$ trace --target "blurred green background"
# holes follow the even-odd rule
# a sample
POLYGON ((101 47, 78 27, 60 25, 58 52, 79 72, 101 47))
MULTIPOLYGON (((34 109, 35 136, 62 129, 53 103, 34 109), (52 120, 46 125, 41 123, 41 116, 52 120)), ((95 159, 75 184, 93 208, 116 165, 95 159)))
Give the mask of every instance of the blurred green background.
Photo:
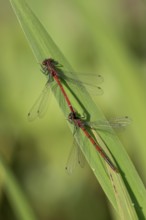
MULTIPOLYGON (((38 219, 45 220, 91 219, 116 219, 116 214, 107 200, 101 188, 94 177, 92 172, 86 164, 84 169, 77 168, 71 176, 66 173, 65 166, 72 142, 73 138, 67 126, 66 121, 53 96, 49 100, 49 108, 47 113, 44 118, 30 123, 27 119, 27 115, 36 98, 38 97, 46 81, 29 47, 9 2, 1 0, 0 15, 0 86, 0 157, 12 172, 27 200, 38 219)), ((144 183, 146 182, 146 176, 145 172, 146 162, 145 158, 146 150, 145 141, 146 121, 145 117, 146 101, 146 34, 146 6, 143 2, 137 1, 113 1, 96 1, 93 5, 89 2, 84 2, 85 7, 89 8, 90 13, 95 12, 97 6, 97 17, 100 16, 111 22, 116 38, 122 43, 129 59, 126 61, 132 63, 136 70, 128 79, 128 72, 122 75, 121 72, 115 71, 114 67, 109 68, 108 62, 101 52, 99 43, 94 30, 96 26, 96 18, 93 24, 84 11, 79 5, 77 1, 57 0, 46 1, 46 0, 39 1, 29 0, 29 5, 44 25, 53 39, 75 69, 80 72, 96 72, 102 74, 104 78, 104 82, 102 86, 104 93, 101 97, 95 97, 94 99, 104 112, 107 118, 117 117, 127 115, 132 118, 132 123, 127 129, 117 133, 136 167, 144 183)), ((4 177, 1 172, 0 177, 0 219, 4 220, 17 219, 17 211, 13 209, 13 204, 5 190, 4 183, 4 177)), ((106 35, 102 42, 107 44, 106 35)))

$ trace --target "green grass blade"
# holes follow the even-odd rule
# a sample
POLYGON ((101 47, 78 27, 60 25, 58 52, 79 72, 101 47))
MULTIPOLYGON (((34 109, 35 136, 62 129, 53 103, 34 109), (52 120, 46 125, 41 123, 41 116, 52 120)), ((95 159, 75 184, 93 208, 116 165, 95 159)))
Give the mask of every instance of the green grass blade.
MULTIPOLYGON (((138 218, 135 213, 135 209, 137 214, 142 216, 145 211, 140 210, 140 207, 145 207, 146 201, 146 193, 143 185, 137 174, 137 173, 124 149, 117 137, 112 133, 98 132, 101 145, 104 149, 104 143, 106 143, 106 150, 108 146, 108 148, 114 157, 121 172, 124 184, 124 189, 129 196, 130 200, 129 204, 136 204, 133 208, 129 209, 129 205, 125 205, 124 208, 120 205, 123 214, 126 211, 126 219, 132 219, 131 216, 134 216, 133 220, 138 218), (130 215, 129 213, 127 210, 130 210, 130 215)), ((24 0, 11 0, 12 5, 14 10, 31 47, 38 62, 43 62, 41 61, 50 56, 56 60, 64 66, 68 70, 73 71, 70 65, 62 54, 59 49, 53 41, 40 22, 31 10, 27 5, 24 0)), ((104 191, 115 208, 119 214, 118 204, 113 187, 105 166, 105 162, 100 158, 96 151, 93 147, 88 141, 84 141, 84 136, 80 131, 80 135, 77 140, 90 166, 101 185, 104 191)), ((106 119, 102 113, 92 100, 85 88, 82 94, 79 87, 76 90, 71 92, 68 89, 67 91, 72 102, 74 107, 81 113, 85 112, 92 122, 99 119, 106 119)), ((65 116, 67 117, 69 112, 66 106, 61 104, 59 99, 60 95, 60 90, 54 94, 59 103, 62 110, 65 116)), ((119 181, 114 181, 119 194, 123 194, 123 187, 121 187, 119 181)), ((123 203, 127 204, 126 196, 124 196, 119 204, 123 203)), ((69 125, 73 132, 73 127, 69 124, 69 125)), ((71 90, 72 88, 71 84, 70 86, 71 90)), ((109 156, 111 154, 107 152, 109 156)))
POLYGON ((112 174, 109 170, 110 179, 111 177, 111 182, 113 185, 113 187, 117 203, 119 216, 120 216, 120 219, 138 219, 136 212, 134 208, 134 204, 131 203, 131 200, 127 190, 123 181, 120 175, 115 175, 114 173, 112 174))
POLYGON ((20 188, 17 181, 14 176, 10 169, 0 160, 0 169, 1 177, 3 180, 4 187, 5 191, 5 193, 10 203, 10 204, 13 208, 15 212, 15 214, 18 220, 35 220, 37 219, 34 214, 33 211, 29 205, 27 200, 20 188))
MULTIPOLYGON (((110 177, 111 183, 113 187, 113 191, 116 199, 117 208, 118 212, 119 215, 121 220, 127 219, 131 219, 134 220, 138 219, 136 211, 134 207, 135 204, 131 201, 130 195, 126 186, 121 176, 118 174, 114 172, 110 169, 108 165, 107 164, 107 169, 110 177)), ((104 150, 105 150, 107 154, 108 152, 104 143, 102 143, 102 146, 104 150)), ((95 133, 96 138, 100 144, 100 139, 98 135, 96 134, 95 133)), ((111 159, 112 161, 112 158, 111 159)))
MULTIPOLYGON (((98 8, 95 1, 90 1, 90 3, 85 2, 81 0, 82 1, 75 1, 78 7, 87 21, 88 27, 93 33, 96 42, 95 46, 99 50, 100 48, 100 55, 103 62, 111 72, 116 72, 123 88, 124 92, 123 96, 129 96, 128 104, 132 102, 133 107, 132 111, 136 111, 135 115, 139 114, 139 109, 141 109, 141 114, 145 116, 145 97, 142 95, 146 93, 145 92, 140 83, 138 83, 137 75, 139 75, 139 71, 137 67, 134 58, 133 60, 123 43, 122 39, 117 36, 112 22, 109 18, 105 13, 108 8, 113 7, 114 3, 113 4, 106 0, 102 1, 99 1, 98 8)), ((132 199, 136 211, 140 219, 146 219, 146 191, 144 186, 136 171, 126 153, 122 147, 117 144, 117 149, 116 158, 119 164, 122 169, 121 171, 122 177, 129 194, 132 199)), ((144 136, 145 129, 138 133, 143 133, 139 139, 142 139, 142 136, 144 136)), ((110 140, 107 140, 108 143, 110 144, 110 140)), ((121 191, 122 194, 122 187, 120 187, 121 191)), ((105 141, 106 138, 102 136, 105 141)), ((116 136, 112 137, 116 139, 116 136)), ((117 180, 115 184, 118 184, 117 180)))

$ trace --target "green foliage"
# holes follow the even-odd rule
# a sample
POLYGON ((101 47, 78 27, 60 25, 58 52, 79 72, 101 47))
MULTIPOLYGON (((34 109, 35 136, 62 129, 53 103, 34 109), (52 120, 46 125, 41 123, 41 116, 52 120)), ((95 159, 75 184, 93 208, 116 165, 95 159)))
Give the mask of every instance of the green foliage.
MULTIPOLYGON (((146 202, 146 193, 143 185, 139 177, 128 156, 120 142, 112 130, 109 133, 100 131, 94 133, 94 134, 111 159, 112 161, 112 154, 115 160, 121 174, 114 173, 105 163, 93 147, 88 141, 84 142, 84 136, 80 131, 80 135, 77 140, 90 166, 103 189, 112 204, 117 211, 121 219, 137 219, 137 215, 142 220, 146 214, 145 206, 146 202), (112 153, 110 154, 107 149, 112 153)), ((40 64, 46 57, 52 57, 64 66, 66 70, 73 71, 70 65, 59 49, 53 41, 40 22, 27 5, 24 0, 11 0, 11 3, 26 36, 37 60, 40 64)), ((101 56, 105 58, 113 69, 124 72, 126 71, 130 73, 133 71, 132 64, 130 65, 130 60, 115 37, 110 28, 106 26, 106 21, 101 29, 100 17, 97 19, 99 28, 97 29, 96 36, 98 39, 98 47, 100 44, 101 52, 101 56), (111 34, 109 38, 104 38, 106 35, 106 31, 111 34), (111 46, 110 42, 117 42, 111 46), (113 52, 113 56, 111 56, 111 51, 113 52)), ((80 88, 76 88, 76 91, 73 91, 74 95, 66 88, 74 107, 81 113, 85 112, 92 121, 105 118, 103 114, 95 104, 84 87, 84 92, 80 92, 80 88), (74 97, 77 96, 79 101, 74 97)), ((69 111, 65 105, 60 103, 60 91, 58 90, 54 94, 66 118, 69 112, 69 111)), ((91 14, 88 15, 94 24, 91 14)), ((69 124, 69 125, 73 132, 73 127, 69 124)), ((72 89, 71 85, 68 86, 72 89)), ((129 83, 130 79, 127 80, 129 83)))
POLYGON ((1 177, 3 177, 4 184, 5 186, 5 191, 12 207, 14 209, 16 216, 18 219, 27 220, 35 220, 36 218, 31 208, 28 203, 28 202, 21 189, 16 179, 10 169, 6 166, 2 160, 0 160, 0 167, 1 177))

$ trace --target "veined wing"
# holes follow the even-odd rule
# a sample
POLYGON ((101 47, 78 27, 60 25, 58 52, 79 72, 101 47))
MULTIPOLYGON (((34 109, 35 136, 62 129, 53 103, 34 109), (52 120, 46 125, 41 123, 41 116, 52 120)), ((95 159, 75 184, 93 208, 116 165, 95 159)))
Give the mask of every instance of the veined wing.
POLYGON ((30 110, 28 114, 28 120, 31 121, 35 120, 38 116, 39 118, 43 117, 46 112, 48 105, 48 101, 49 97, 50 89, 49 83, 47 82, 43 90, 38 98, 30 110))
POLYGON ((102 76, 100 75, 93 74, 87 73, 89 74, 80 73, 72 74, 72 76, 71 77, 67 76, 67 72, 64 71, 64 72, 59 73, 59 77, 65 80, 70 83, 74 84, 76 86, 80 87, 81 91, 82 89, 83 84, 92 95, 102 95, 103 93, 103 91, 101 87, 99 86, 98 85, 104 81, 102 76), (75 77, 77 76, 78 78, 75 77))
POLYGON ((71 147, 71 149, 67 162, 66 167, 66 171, 67 169, 68 174, 71 174, 75 168, 78 163, 81 167, 84 167, 85 161, 82 153, 78 144, 74 138, 72 149, 71 147))
POLYGON ((109 127, 112 127, 117 129, 124 128, 130 124, 131 124, 131 119, 127 116, 123 117, 121 117, 108 120, 110 121, 106 120, 100 120, 93 122, 87 122, 87 123, 85 122, 86 125, 95 130, 106 130, 104 131, 108 130, 107 131, 111 128, 109 127))

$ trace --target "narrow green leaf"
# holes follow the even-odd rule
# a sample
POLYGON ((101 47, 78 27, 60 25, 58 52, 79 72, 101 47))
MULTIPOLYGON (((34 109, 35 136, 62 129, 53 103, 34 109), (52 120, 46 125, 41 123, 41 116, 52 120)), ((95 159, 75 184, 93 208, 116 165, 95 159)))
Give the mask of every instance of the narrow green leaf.
MULTIPOLYGON (((70 65, 60 51, 40 22, 25 2, 24 0, 11 0, 12 5, 15 12, 25 34, 33 51, 36 58, 40 63, 46 58, 51 57, 56 60, 63 65, 66 70, 73 71, 70 65)), ((136 204, 133 209, 130 210, 130 216, 129 214, 126 215, 127 219, 132 219, 131 215, 135 217, 133 219, 137 219, 135 212, 136 209, 137 214, 139 207, 144 207, 145 198, 144 197, 145 192, 143 185, 140 180, 135 169, 132 164, 127 154, 122 146, 120 142, 113 132, 108 133, 99 131, 97 135, 98 135, 99 141, 101 145, 107 152, 109 156, 113 155, 120 171, 121 178, 125 179, 124 180, 124 192, 126 189, 126 194, 129 194, 129 200, 128 204, 136 204), (138 191, 139 186, 142 188, 138 191), (107 151, 108 147, 109 151, 107 151)), ((95 175, 112 204, 119 214, 124 213, 126 208, 126 213, 128 213, 129 205, 121 206, 122 212, 117 208, 122 202, 126 203, 126 196, 122 197, 121 202, 117 202, 112 182, 107 171, 106 164, 104 160, 98 155, 96 151, 88 140, 84 141, 85 139, 84 135, 80 131, 80 135, 77 140, 89 164, 95 175)), ((82 93, 79 87, 74 91, 71 84, 68 89, 67 87, 66 90, 70 98, 73 105, 81 115, 84 111, 87 116, 91 121, 95 121, 101 119, 105 119, 105 118, 101 111, 95 104, 87 91, 84 87, 82 93), (73 91, 69 91, 70 88, 73 91)), ((66 105, 60 102, 60 91, 58 90, 54 94, 66 118, 69 114, 69 110, 66 105)), ((118 181, 114 181, 119 194, 123 194, 123 185, 121 187, 118 181)), ((69 124, 69 125, 73 133, 73 126, 69 124)), ((110 168, 107 168, 112 172, 110 168)))
MULTIPOLYGON (((123 96, 125 95, 129 96, 129 102, 132 102, 133 106, 132 110, 139 114, 139 109, 141 109, 141 114, 145 116, 145 97, 142 95, 146 92, 142 89, 140 89, 142 86, 138 81, 136 76, 140 74, 136 64, 135 59, 132 59, 123 42, 121 38, 116 33, 112 22, 106 14, 107 9, 114 6, 114 3, 107 0, 99 1, 98 6, 96 2, 91 0, 90 3, 81 0, 79 1, 75 1, 76 6, 81 9, 80 11, 86 20, 89 28, 96 40, 94 41, 96 42, 95 46, 99 50, 100 48, 100 54, 101 58, 104 63, 106 62, 107 68, 112 72, 116 72, 120 80, 124 90, 126 90, 123 96)), ((125 186, 131 199, 139 219, 146 219, 146 191, 144 186, 136 170, 127 154, 124 149, 119 143, 116 136, 110 137, 109 134, 107 138, 105 132, 102 136, 103 140, 108 144, 110 150, 112 150, 111 145, 115 146, 116 152, 112 151, 113 154, 116 159, 121 170, 122 179, 125 186)), ((117 186, 119 191, 121 188, 121 195, 122 193, 123 187, 117 186)), ((117 180, 115 184, 120 184, 117 180)), ((146 132, 144 130, 138 133, 146 132)), ((121 203, 125 202, 123 199, 121 203)), ((128 217, 124 219, 129 219, 128 217)), ((123 194, 122 196, 124 200, 123 194)))

